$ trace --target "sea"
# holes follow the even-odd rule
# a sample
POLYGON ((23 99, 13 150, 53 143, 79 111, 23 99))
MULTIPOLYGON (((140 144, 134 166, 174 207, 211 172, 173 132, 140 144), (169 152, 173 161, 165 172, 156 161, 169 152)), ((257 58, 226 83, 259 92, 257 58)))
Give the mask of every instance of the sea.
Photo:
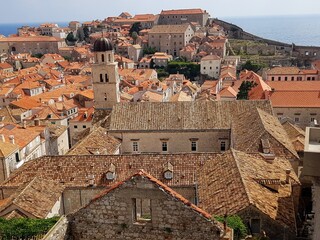
MULTIPOLYGON (((320 46, 320 13, 319 15, 279 16, 251 17, 238 17, 222 18, 220 19, 237 25, 247 32, 251 33, 258 36, 269 39, 291 44, 311 46, 320 46)), ((16 34, 18 27, 25 26, 39 26, 41 23, 20 23, 4 24, 0 23, 0 34, 7 36, 11 34, 16 34)), ((57 24, 62 27, 68 26, 68 22, 58 22, 57 24)))
POLYGON ((245 31, 258 36, 269 39, 291 44, 311 46, 320 46, 320 13, 319 15, 279 16, 251 17, 244 17, 222 18, 220 19, 239 26, 245 31))

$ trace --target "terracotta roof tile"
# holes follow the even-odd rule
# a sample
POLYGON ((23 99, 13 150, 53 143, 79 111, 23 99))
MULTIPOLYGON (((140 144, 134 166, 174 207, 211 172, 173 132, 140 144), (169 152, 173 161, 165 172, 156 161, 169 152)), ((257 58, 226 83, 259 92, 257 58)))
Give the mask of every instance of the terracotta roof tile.
POLYGON ((232 150, 221 156, 217 160, 219 164, 213 161, 209 161, 205 163, 204 167, 200 173, 199 182, 199 198, 200 204, 199 206, 211 214, 218 215, 225 215, 223 214, 233 215, 250 206, 254 206, 260 211, 284 226, 289 226, 290 230, 295 232, 295 220, 294 203, 293 205, 291 186, 296 184, 300 184, 298 179, 293 170, 288 160, 280 158, 276 158, 272 164, 268 163, 259 155, 246 154, 242 152, 232 150), (256 181, 256 179, 267 180, 277 179, 283 182, 286 178, 286 169, 292 169, 290 176, 292 180, 291 184, 280 184, 278 192, 269 189, 256 181))
POLYGON ((120 103, 115 106, 112 113, 110 131, 115 131, 119 130, 124 131, 134 131, 138 130, 145 131, 155 130, 159 131, 168 130, 172 130, 219 129, 230 129, 230 126, 232 117, 241 112, 245 111, 249 112, 258 107, 263 109, 272 114, 271 106, 269 101, 227 101, 213 102, 197 101, 195 102, 178 102, 156 103, 149 102, 145 103, 120 103))
POLYGON ((16 193, 10 196, 7 200, 6 204, 0 205, 0 214, 5 211, 8 207, 12 205, 18 208, 17 210, 21 209, 26 212, 32 215, 36 218, 45 218, 50 212, 54 205, 58 200, 62 193, 64 189, 62 185, 52 181, 44 179, 35 178, 24 187, 20 187, 16 193))

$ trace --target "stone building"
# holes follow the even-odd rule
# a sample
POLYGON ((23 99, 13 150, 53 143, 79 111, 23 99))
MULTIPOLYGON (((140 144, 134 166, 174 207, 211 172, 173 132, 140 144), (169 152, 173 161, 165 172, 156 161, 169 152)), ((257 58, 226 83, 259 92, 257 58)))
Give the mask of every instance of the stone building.
POLYGON ((149 47, 155 48, 157 51, 166 53, 174 56, 175 57, 180 55, 180 50, 187 45, 192 37, 193 37, 194 31, 188 23, 183 25, 157 25, 152 28, 148 33, 149 37, 149 47))
POLYGON ((292 168, 289 162, 280 157, 272 159, 266 158, 259 154, 249 154, 231 149, 231 155, 220 158, 221 162, 217 165, 212 162, 206 162, 200 174, 198 187, 199 199, 199 206, 210 213, 217 215, 232 215, 236 214, 241 217, 248 228, 248 233, 256 237, 264 235, 264 234, 273 240, 288 240, 295 239, 297 230, 295 221, 296 217, 295 213, 298 206, 300 187, 300 183, 296 174, 292 173, 292 168))
MULTIPOLYGON (((260 220, 261 228, 269 236, 276 234, 281 237, 286 234, 295 230, 295 209, 299 187, 299 182, 288 160, 282 157, 276 157, 272 160, 264 157, 259 153, 246 153, 232 149, 222 154, 216 153, 147 154, 121 155, 45 156, 29 162, 16 171, 0 187, 0 199, 7 199, 18 191, 21 186, 27 185, 35 178, 48 180, 65 187, 61 198, 60 213, 65 215, 73 212, 89 204, 92 199, 103 191, 107 191, 113 188, 114 184, 128 180, 128 176, 136 174, 141 168, 197 206, 207 211, 210 215, 239 214, 253 228, 260 220)), ((154 190, 149 187, 145 193, 140 192, 139 196, 150 196, 147 191, 154 190)), ((96 205, 92 204, 85 209, 94 210, 96 205)), ((255 227, 251 232, 256 233, 257 229, 255 227)), ((128 218, 132 219, 131 213, 128 218)))
POLYGON ((201 74, 206 75, 207 75, 211 78, 218 79, 220 75, 221 62, 221 58, 219 56, 210 54, 210 55, 207 56, 202 58, 201 61, 201 65, 200 70, 201 74))
POLYGON ((320 77, 319 71, 315 69, 300 69, 297 67, 275 67, 271 69, 270 69, 265 72, 265 77, 263 78, 267 81, 316 81, 320 80, 319 75, 320 77))
POLYGON ((267 98, 271 100, 275 114, 279 119, 281 121, 289 120, 303 128, 309 126, 319 123, 320 119, 320 106, 319 95, 320 85, 319 81, 297 81, 291 82, 282 81, 278 82, 266 82, 271 87, 271 91, 268 91, 267 98))
POLYGON ((41 36, 38 36, 34 37, 14 37, 0 38, 0 53, 14 54, 23 53, 38 54, 55 53, 59 53, 59 48, 67 46, 64 40, 65 39, 54 38, 56 37, 41 36))
POLYGON ((206 10, 198 9, 180 9, 178 10, 162 10, 159 17, 158 24, 161 25, 178 25, 188 23, 196 22, 202 26, 202 27, 206 25, 210 16, 209 14, 206 10))
POLYGON ((96 109, 109 109, 113 107, 116 103, 120 102, 120 98, 119 87, 120 79, 118 71, 118 63, 114 61, 114 55, 112 43, 109 39, 101 38, 95 41, 94 46, 95 64, 92 65, 92 71, 95 106, 96 109))
POLYGON ((244 111, 253 112, 258 107, 272 114, 272 109, 269 101, 245 101, 223 102, 211 102, 198 101, 194 102, 142 103, 128 104, 124 103, 115 105, 112 112, 109 133, 122 140, 120 151, 122 153, 154 153, 201 152, 222 152, 230 149, 231 139, 231 123, 233 118, 237 119, 237 115, 244 111))
POLYGON ((109 239, 165 239, 169 238, 186 239, 232 239, 231 236, 227 237, 222 225, 212 220, 211 215, 207 213, 191 203, 189 201, 155 178, 142 170, 123 181, 118 183, 104 192, 93 200, 86 206, 73 214, 69 215, 70 238, 80 240, 100 238, 109 239))

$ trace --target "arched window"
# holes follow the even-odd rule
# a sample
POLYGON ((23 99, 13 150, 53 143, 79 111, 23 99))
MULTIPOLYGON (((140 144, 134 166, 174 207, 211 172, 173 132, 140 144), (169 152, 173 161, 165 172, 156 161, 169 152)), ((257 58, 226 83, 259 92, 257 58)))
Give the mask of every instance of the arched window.
POLYGON ((108 82, 109 82, 108 76, 109 75, 105 74, 105 81, 108 82))
POLYGON ((16 48, 14 47, 12 47, 12 51, 15 52, 16 50, 16 48))
POLYGON ((100 74, 100 82, 104 82, 103 75, 104 74, 100 74))
POLYGON ((108 54, 108 61, 111 62, 111 56, 112 55, 108 54))
POLYGON ((102 54, 101 57, 102 62, 104 62, 105 61, 104 54, 102 54))

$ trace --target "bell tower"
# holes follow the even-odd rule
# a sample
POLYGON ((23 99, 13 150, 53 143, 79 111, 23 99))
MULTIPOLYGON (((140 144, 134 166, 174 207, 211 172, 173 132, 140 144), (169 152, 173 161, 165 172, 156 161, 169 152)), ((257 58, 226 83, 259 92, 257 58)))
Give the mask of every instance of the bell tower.
POLYGON ((94 52, 95 62, 92 66, 93 87, 94 93, 94 105, 95 109, 112 109, 114 105, 120 101, 120 95, 119 88, 120 78, 118 72, 118 64, 114 60, 114 54, 112 44, 110 40, 105 38, 100 38, 95 41, 93 49, 94 52))

